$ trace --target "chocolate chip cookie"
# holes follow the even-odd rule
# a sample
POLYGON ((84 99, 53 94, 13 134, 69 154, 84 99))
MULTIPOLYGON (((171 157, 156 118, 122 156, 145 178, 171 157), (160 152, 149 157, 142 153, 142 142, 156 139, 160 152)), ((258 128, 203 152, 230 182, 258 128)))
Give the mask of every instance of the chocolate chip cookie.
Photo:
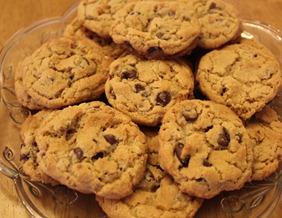
POLYGON ((266 106, 262 111, 258 112, 254 115, 248 123, 246 127, 253 144, 254 162, 252 168, 252 180, 262 180, 270 176, 274 172, 276 171, 279 166, 279 164, 282 160, 282 124, 279 120, 277 115, 275 111, 270 108, 271 107, 266 106))
POLYGON ((199 23, 192 16, 187 8, 185 3, 178 1, 137 1, 135 2, 128 3, 115 14, 114 21, 110 34, 116 44, 120 44, 128 48, 132 52, 146 57, 152 59, 160 59, 172 57, 182 56, 191 52, 192 49, 196 47, 200 29, 199 23))
POLYGON ((103 51, 115 59, 127 51, 122 47, 114 43, 111 38, 103 38, 98 35, 85 27, 78 19, 76 16, 72 21, 72 22, 67 25, 64 31, 63 35, 68 37, 71 36, 79 36, 86 37, 94 41, 102 47, 103 47, 103 51))
POLYGON ((111 29, 114 19, 113 17, 116 12, 120 9, 128 2, 138 1, 136 0, 81 0, 78 7, 78 19, 83 25, 85 27, 98 35, 103 38, 110 38, 110 34, 109 33, 111 29))
POLYGON ((245 120, 251 117, 255 112, 260 110, 270 101, 275 97, 281 82, 281 71, 280 66, 274 55, 271 54, 263 45, 258 42, 245 39, 239 43, 226 46, 218 50, 214 50, 203 56, 200 60, 197 72, 196 79, 198 81, 200 89, 207 98, 230 107, 238 116, 245 120))
POLYGON ((42 110, 37 113, 28 117, 22 125, 21 124, 20 137, 22 142, 20 155, 20 159, 23 163, 22 168, 23 173, 24 173, 29 176, 31 181, 40 182, 53 185, 57 185, 59 183, 58 182, 44 173, 38 166, 37 153, 38 155, 39 150, 37 144, 35 140, 37 130, 42 121, 53 111, 50 110, 42 110))
POLYGON ((203 201, 203 199, 192 197, 179 191, 178 187, 167 173, 160 168, 158 157, 158 132, 154 129, 144 131, 144 132, 148 139, 149 154, 146 173, 143 179, 131 195, 120 200, 111 200, 99 197, 96 198, 99 204, 109 217, 122 218, 160 217, 165 217, 169 218, 174 217, 181 218, 194 217, 197 211, 200 207, 203 201))
POLYGON ((214 49, 233 41, 237 39, 240 35, 242 31, 240 18, 234 6, 220 0, 195 0, 189 1, 185 0, 189 3, 189 7, 193 15, 198 21, 200 25, 200 32, 198 44, 201 48, 208 49, 214 49))
POLYGON ((103 52, 103 48, 93 41, 85 37, 63 37, 52 40, 44 44, 21 62, 19 64, 15 73, 15 92, 19 102, 26 107, 32 110, 47 108, 59 108, 89 100, 98 99, 104 92, 104 85, 108 76, 108 67, 114 58, 106 52, 103 52))
POLYGON ((147 150, 146 137, 134 123, 125 115, 101 102, 94 101, 92 102, 68 107, 58 111, 54 116, 50 116, 42 122, 37 132, 36 139, 39 150, 38 157, 39 167, 48 175, 70 188, 83 193, 93 193, 99 196, 111 199, 119 199, 127 196, 133 193, 133 189, 140 181, 143 177, 145 172, 147 160, 147 150))
POLYGON ((110 66, 110 74, 105 86, 105 90, 106 96, 110 104, 115 108, 126 114, 135 122, 140 125, 155 126, 161 122, 163 116, 167 110, 177 102, 193 97, 194 81, 194 77, 191 69, 187 63, 180 59, 170 60, 149 60, 140 58, 134 55, 129 55, 116 59, 110 66))
POLYGON ((165 115, 159 133, 159 141, 160 145, 159 154, 161 167, 167 171, 172 176, 182 192, 195 196, 208 199, 213 197, 223 191, 239 189, 250 179, 253 153, 249 138, 246 130, 241 120, 232 110, 225 106, 211 101, 191 100, 186 100, 177 104, 168 111, 165 115))

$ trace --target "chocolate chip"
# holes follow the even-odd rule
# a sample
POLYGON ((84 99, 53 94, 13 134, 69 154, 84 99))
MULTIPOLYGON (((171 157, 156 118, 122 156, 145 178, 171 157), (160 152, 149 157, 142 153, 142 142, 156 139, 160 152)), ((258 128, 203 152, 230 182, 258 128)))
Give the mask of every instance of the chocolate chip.
POLYGON ((117 138, 113 135, 111 134, 106 134, 108 135, 104 135, 105 140, 112 145, 117 144, 119 142, 117 138))
POLYGON ((227 129, 223 127, 223 132, 219 134, 219 136, 217 142, 220 146, 225 147, 227 147, 229 145, 230 141, 230 135, 227 130, 227 129))
POLYGON ((183 158, 181 157, 182 151, 184 147, 184 144, 180 143, 178 143, 175 148, 174 151, 178 159, 181 163, 183 167, 187 167, 189 163, 190 159, 190 155, 187 155, 187 156, 183 158))
POLYGON ((223 9, 214 2, 212 2, 209 7, 209 10, 218 9, 218 10, 222 10, 223 9))
POLYGON ((158 47, 150 47, 147 51, 147 53, 153 56, 158 56, 163 54, 163 52, 162 48, 158 47))
POLYGON ((178 159, 181 161, 181 155, 184 145, 185 144, 179 143, 178 143, 175 148, 174 151, 178 159))
POLYGON ((136 79, 137 78, 137 74, 136 70, 132 69, 130 70, 128 70, 121 73, 121 79, 136 79))
POLYGON ((162 39, 164 35, 164 33, 162 32, 158 32, 156 35, 157 38, 162 39))
POLYGON ((163 107, 167 105, 171 100, 171 94, 167 91, 162 91, 164 92, 160 92, 157 96, 156 100, 156 104, 161 106, 163 107))
POLYGON ((188 112, 190 113, 186 112, 188 113, 184 112, 183 115, 184 117, 187 122, 195 122, 197 120, 198 116, 197 112, 195 111, 193 112, 188 112))
POLYGON ((209 7, 209 10, 215 9, 217 7, 216 3, 212 2, 209 7))
POLYGON ((66 140, 68 141, 73 137, 75 132, 77 131, 73 129, 69 129, 68 131, 67 129, 66 136, 66 140))
POLYGON ((96 160, 100 158, 103 158, 104 157, 104 153, 102 152, 98 152, 98 153, 94 155, 91 159, 92 161, 96 160))
POLYGON ((212 166, 211 162, 210 164, 209 161, 206 159, 204 159, 203 162, 203 166, 208 167, 212 166))
POLYGON ((76 157, 80 162, 83 158, 83 150, 80 148, 76 148, 73 150, 76 156, 76 157))
POLYGON ((183 21, 190 22, 191 21, 190 17, 184 16, 183 15, 183 19, 182 17, 183 21))
POLYGON ((139 84, 135 84, 135 87, 136 93, 140 92, 145 90, 145 87, 143 85, 139 84))
POLYGON ((223 89, 221 91, 220 95, 222 96, 229 90, 225 87, 223 87, 223 89))
POLYGON ((21 154, 20 157, 20 161, 27 162, 25 161, 29 160, 30 156, 30 153, 26 154, 21 154))

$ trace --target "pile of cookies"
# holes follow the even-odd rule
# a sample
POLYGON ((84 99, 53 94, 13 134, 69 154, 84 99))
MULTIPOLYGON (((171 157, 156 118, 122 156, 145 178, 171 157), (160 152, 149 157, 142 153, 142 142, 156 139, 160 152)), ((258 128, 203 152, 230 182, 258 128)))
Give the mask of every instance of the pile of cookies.
POLYGON ((53 185, 62 184, 83 193, 94 193, 99 204, 109 217, 148 217, 148 210, 151 217, 194 217, 205 198, 209 200, 223 191, 240 189, 246 182, 265 179, 277 169, 282 159, 282 125, 276 113, 267 105, 277 94, 281 79, 280 65, 272 53, 257 41, 239 38, 242 31, 240 20, 234 7, 219 0, 125 0, 80 0, 77 16, 66 28, 62 37, 50 40, 20 62, 15 73, 15 92, 19 102, 34 112, 21 126, 21 156, 23 172, 35 181, 53 185))

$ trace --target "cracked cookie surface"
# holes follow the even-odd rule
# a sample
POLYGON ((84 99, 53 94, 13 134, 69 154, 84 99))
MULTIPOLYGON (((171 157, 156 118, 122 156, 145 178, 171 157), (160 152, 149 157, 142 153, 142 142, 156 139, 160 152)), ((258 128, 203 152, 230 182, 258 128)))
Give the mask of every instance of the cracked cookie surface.
POLYGON ((88 29, 94 32, 103 38, 110 38, 110 34, 109 33, 111 29, 114 19, 113 17, 116 12, 120 9, 128 2, 138 1, 136 0, 81 0, 79 5, 78 8, 78 20, 88 29))
POLYGON ((110 74, 105 86, 105 93, 110 104, 115 108, 128 115, 132 120, 138 124, 150 126, 155 126, 160 123, 165 112, 176 103, 185 99, 192 98, 194 86, 194 79, 192 71, 187 63, 182 60, 151 60, 143 59, 133 55, 129 55, 116 59, 110 66, 110 74))
POLYGON ((159 167, 158 148, 159 147, 158 140, 158 130, 150 128, 144 129, 141 130, 145 133, 148 143, 148 156, 147 169, 144 177, 140 183, 135 189, 133 193, 129 196, 120 200, 111 200, 99 197, 96 198, 99 204, 109 217, 122 218, 144 218, 149 216, 155 218, 159 217, 166 218, 170 218, 174 217, 181 218, 194 217, 203 202, 203 199, 192 197, 186 194, 181 193, 171 177, 163 170, 159 167))
POLYGON ((275 111, 270 108, 271 107, 266 106, 262 111, 256 113, 252 119, 248 122, 246 127, 251 140, 253 144, 253 151, 254 157, 252 169, 252 175, 251 180, 262 180, 268 177, 277 170, 282 159, 282 124, 279 120, 277 115, 275 111))
POLYGON ((112 30, 110 34, 115 43, 124 45, 136 54, 142 55, 148 58, 159 59, 169 57, 179 57, 191 52, 192 49, 196 47, 197 43, 197 38, 200 32, 200 28, 198 22, 190 14, 189 10, 186 9, 186 4, 178 1, 177 2, 171 1, 141 1, 137 2, 128 3, 114 15, 115 20, 112 26, 112 30))
POLYGON ((260 110, 270 101, 274 98, 281 83, 281 72, 279 63, 273 55, 260 43, 250 40, 243 40, 238 44, 229 45, 218 50, 214 50, 208 53, 201 58, 196 75, 196 79, 203 94, 211 100, 224 104, 229 107, 240 117, 245 120, 251 117, 255 112, 260 110))
POLYGON ((193 16, 197 19, 200 25, 200 33, 198 42, 198 46, 199 46, 205 49, 214 49, 219 47, 229 42, 237 39, 242 31, 240 19, 237 12, 233 6, 227 3, 220 0, 193 0, 191 1, 187 1, 191 6, 193 16))
POLYGON ((72 21, 72 22, 67 25, 64 31, 63 35, 67 37, 74 36, 86 37, 94 41, 102 47, 103 47, 103 50, 109 54, 114 58, 118 58, 121 55, 126 52, 126 50, 120 46, 114 43, 111 38, 103 38, 98 35, 85 27, 78 19, 76 16, 72 21))
POLYGON ((53 110, 41 110, 41 111, 33 115, 29 116, 21 126, 20 132, 20 136, 22 144, 21 143, 20 159, 22 162, 22 169, 25 174, 29 176, 32 181, 41 182, 48 184, 55 185, 59 184, 58 183, 58 182, 43 172, 38 166, 38 162, 37 155, 39 151, 37 144, 35 140, 37 130, 40 124, 52 111, 53 110))
POLYGON ((90 103, 83 103, 77 106, 71 106, 58 111, 54 116, 48 116, 40 126, 37 133, 36 140, 39 150, 38 157, 39 167, 47 174, 61 183, 71 188, 83 193, 93 193, 99 196, 111 199, 119 199, 129 195, 133 192, 133 188, 143 178, 146 167, 147 157, 147 150, 146 137, 134 123, 128 117, 103 103, 94 101, 90 103))
POLYGON ((87 100, 91 100, 99 98, 104 92, 104 86, 108 76, 108 68, 113 59, 107 52, 103 52, 103 48, 91 40, 84 37, 74 37, 62 37, 57 39, 53 39, 43 45, 26 58, 19 64, 15 73, 15 93, 20 103, 30 109, 57 108, 78 103, 87 100))
POLYGON ((239 189, 248 181, 251 175, 251 168, 253 155, 249 137, 242 122, 236 114, 226 106, 211 101, 191 100, 186 100, 177 104, 165 114, 159 133, 159 141, 160 145, 159 154, 161 167, 167 171, 172 176, 182 192, 202 198, 211 198, 223 191, 239 189))

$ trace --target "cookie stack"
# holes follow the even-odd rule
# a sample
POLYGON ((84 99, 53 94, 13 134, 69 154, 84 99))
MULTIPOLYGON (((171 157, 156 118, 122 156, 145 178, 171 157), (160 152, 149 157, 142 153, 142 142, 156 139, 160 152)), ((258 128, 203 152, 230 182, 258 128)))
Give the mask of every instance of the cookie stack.
POLYGON ((210 199, 222 192, 239 189, 248 181, 265 179, 278 168, 282 158, 282 125, 276 113, 267 105, 277 94, 281 79, 280 65, 270 51, 258 42, 241 38, 241 23, 235 9, 230 5, 218 0, 169 0, 165 1, 127 0, 81 0, 76 17, 66 28, 62 37, 48 41, 18 64, 15 74, 15 92, 19 102, 34 112, 22 125, 21 130, 23 171, 34 181, 55 185, 62 184, 83 193, 93 193, 102 208, 109 217, 148 217, 148 210, 153 217, 193 217, 205 199, 210 199))

